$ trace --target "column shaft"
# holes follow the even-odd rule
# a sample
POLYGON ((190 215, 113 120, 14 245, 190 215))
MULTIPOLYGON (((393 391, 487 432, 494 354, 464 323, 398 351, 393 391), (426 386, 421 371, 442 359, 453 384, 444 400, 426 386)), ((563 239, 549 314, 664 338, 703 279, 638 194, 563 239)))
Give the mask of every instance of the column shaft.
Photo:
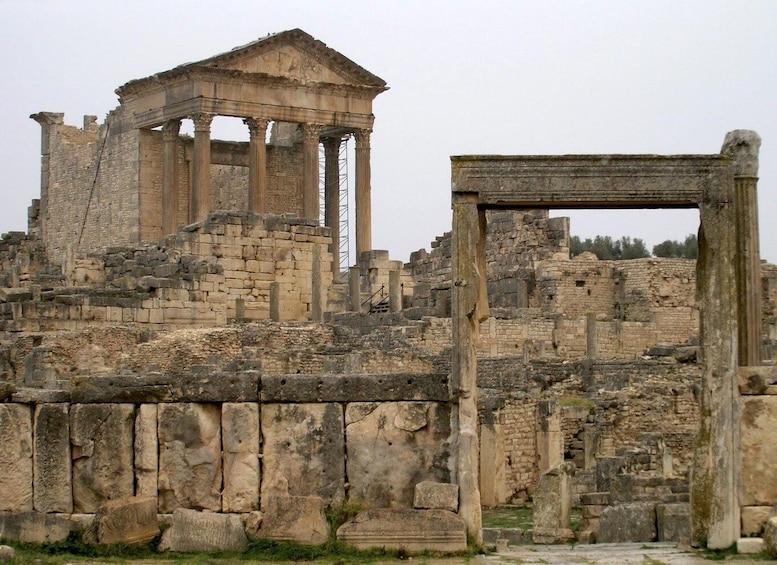
POLYGON ((339 151, 342 140, 338 138, 327 138, 323 141, 325 156, 325 225, 331 229, 332 242, 329 249, 332 254, 332 272, 335 278, 339 276, 340 266, 340 188, 339 151))
POLYGON ((355 173, 356 177, 355 190, 355 200, 356 212, 355 216, 356 226, 356 260, 358 261, 362 252, 372 249, 371 234, 371 184, 370 147, 370 130, 362 129, 355 132, 356 143, 355 148, 355 173))
POLYGON ((307 124, 302 124, 303 144, 303 218, 319 221, 320 212, 319 201, 319 167, 318 148, 321 126, 317 124, 307 124))
POLYGON ((248 126, 250 135, 249 148, 249 171, 248 210, 255 213, 267 213, 266 194, 267 190, 266 181, 267 176, 266 168, 267 164, 266 149, 266 131, 269 120, 264 118, 247 118, 242 121, 248 126))
POLYGON ((180 120, 170 120, 164 124, 162 129, 164 145, 163 154, 162 212, 163 217, 162 234, 164 236, 177 232, 178 224, 178 178, 178 138, 181 124, 180 120))
POLYGON ((213 114, 199 113, 190 117, 194 122, 194 148, 192 172, 192 185, 190 213, 192 223, 205 220, 211 208, 210 190, 211 186, 210 171, 210 127, 213 114))

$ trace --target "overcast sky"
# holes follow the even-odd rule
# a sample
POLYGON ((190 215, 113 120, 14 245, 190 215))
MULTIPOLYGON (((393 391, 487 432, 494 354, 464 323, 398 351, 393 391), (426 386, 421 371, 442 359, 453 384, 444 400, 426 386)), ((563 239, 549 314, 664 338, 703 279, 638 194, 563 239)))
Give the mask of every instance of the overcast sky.
MULTIPOLYGON (((391 89, 376 98, 372 141, 373 247, 390 250, 393 259, 407 260, 410 251, 429 246, 434 237, 450 229, 450 155, 495 154, 643 153, 658 154, 718 153, 727 131, 752 128, 762 136, 759 183, 762 257, 777 263, 777 0, 626 1, 367 1, 172 1, 0 0, 0 55, 2 67, 0 157, 3 200, 0 209, 0 231, 24 230, 30 200, 39 196, 40 128, 28 115, 41 111, 65 112, 65 123, 81 126, 84 114, 97 114, 101 123, 118 101, 114 89, 126 82, 225 51, 272 33, 299 27, 385 80, 391 89)), ((666 239, 681 239, 698 228, 697 211, 573 212, 571 233, 589 238, 597 234, 640 236, 650 247, 666 239)))

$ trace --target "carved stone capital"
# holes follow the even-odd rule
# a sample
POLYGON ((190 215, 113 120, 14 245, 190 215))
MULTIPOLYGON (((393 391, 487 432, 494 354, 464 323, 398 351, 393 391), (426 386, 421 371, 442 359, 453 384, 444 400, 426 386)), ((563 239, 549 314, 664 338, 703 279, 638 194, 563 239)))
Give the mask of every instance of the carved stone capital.
POLYGON ((194 122, 194 132, 202 132, 209 133, 210 129, 211 123, 215 115, 208 113, 195 113, 188 117, 194 122))
POLYGON ((243 123, 248 127, 251 138, 264 138, 268 125, 271 120, 267 118, 253 117, 243 118, 243 123))
POLYGON ((343 141, 343 137, 325 137, 321 139, 321 142, 324 146, 325 150, 330 151, 338 151, 343 141))
POLYGON ((171 142, 177 140, 180 132, 181 122, 180 120, 169 120, 163 125, 162 130, 163 140, 166 142, 171 142))
POLYGON ((721 153, 730 157, 734 160, 735 168, 734 177, 749 177, 754 178, 758 176, 759 155, 759 151, 761 143, 761 138, 755 131, 747 130, 735 130, 727 133, 721 151, 721 153))
POLYGON ((319 140, 320 133, 323 126, 320 124, 302 123, 301 126, 302 137, 305 144, 312 143, 318 144, 319 140))
POLYGON ((354 131, 355 141, 356 139, 355 148, 358 149, 370 149, 370 140, 371 130, 367 129, 356 129, 354 131))

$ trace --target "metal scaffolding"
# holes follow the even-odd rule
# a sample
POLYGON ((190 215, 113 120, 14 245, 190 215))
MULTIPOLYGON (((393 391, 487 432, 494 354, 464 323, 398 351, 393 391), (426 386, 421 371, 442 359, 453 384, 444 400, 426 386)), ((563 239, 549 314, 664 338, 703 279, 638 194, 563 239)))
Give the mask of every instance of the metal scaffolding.
MULTIPOLYGON (((348 156, 349 142, 352 136, 348 135, 343 140, 339 147, 338 157, 339 185, 339 205, 338 214, 340 229, 340 235, 338 245, 340 272, 346 272, 350 263, 350 244, 349 235, 350 231, 349 212, 349 177, 348 156)), ((320 221, 321 225, 325 225, 325 160, 323 144, 319 144, 319 181, 320 221)))

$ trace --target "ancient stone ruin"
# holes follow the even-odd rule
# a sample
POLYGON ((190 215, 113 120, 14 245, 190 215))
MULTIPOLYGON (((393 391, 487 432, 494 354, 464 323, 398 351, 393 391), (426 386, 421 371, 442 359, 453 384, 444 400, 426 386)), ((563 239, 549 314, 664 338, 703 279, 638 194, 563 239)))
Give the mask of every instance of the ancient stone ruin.
POLYGON ((102 123, 87 115, 82 128, 66 125, 62 113, 33 114, 42 131, 41 197, 30 208, 28 233, 6 233, 0 242, 0 426, 6 447, 0 458, 0 538, 26 542, 58 541, 77 529, 92 543, 136 543, 153 539, 167 523, 160 549, 180 551, 242 550, 253 536, 321 545, 332 536, 358 547, 459 550, 474 542, 685 541, 718 549, 760 533, 774 513, 777 485, 768 469, 773 449, 777 270, 759 259, 756 199, 759 136, 749 131, 731 132, 718 155, 671 156, 453 157, 452 166, 453 229, 402 262, 371 246, 369 134, 373 126, 372 100, 387 88, 384 81, 300 30, 278 33, 217 56, 127 83, 118 89, 119 105, 102 123), (620 208, 692 207, 700 210, 700 258, 600 261, 590 254, 569 258, 570 220, 548 215, 553 208, 620 208), (337 150, 355 137, 356 262, 341 265, 337 150), (533 530, 483 528, 482 507, 534 504, 533 530), (211 140, 209 126, 215 115, 242 119, 251 134, 248 142, 211 140), (194 138, 179 133, 184 119, 194 121, 194 138), (351 513, 335 532, 328 517, 351 513), (583 513, 574 532, 570 509, 583 513))

